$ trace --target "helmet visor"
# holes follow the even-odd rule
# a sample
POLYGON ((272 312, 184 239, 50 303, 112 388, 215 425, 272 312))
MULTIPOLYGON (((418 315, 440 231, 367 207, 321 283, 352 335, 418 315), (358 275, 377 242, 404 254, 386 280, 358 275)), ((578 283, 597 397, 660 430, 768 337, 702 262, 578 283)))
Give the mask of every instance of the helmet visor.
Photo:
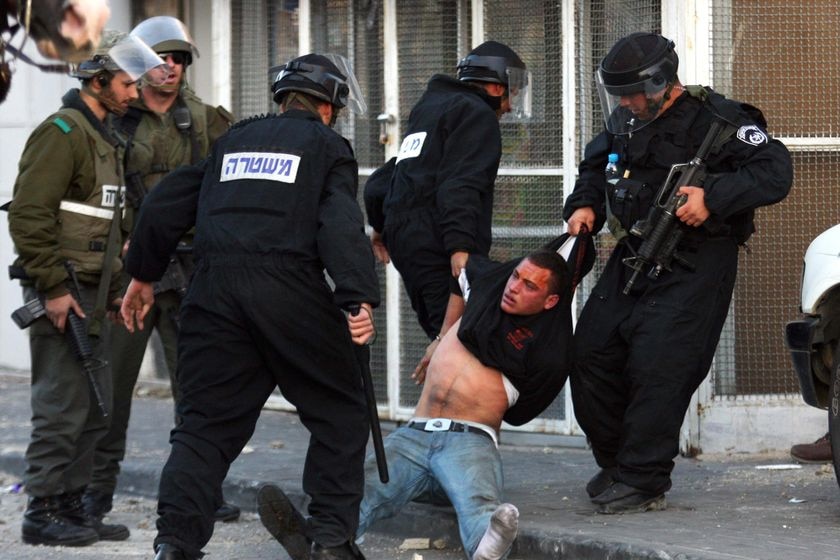
POLYGON ((157 52, 170 52, 175 51, 188 52, 197 57, 199 52, 186 26, 179 20, 170 16, 155 16, 140 23, 131 31, 131 35, 138 37, 157 52))
POLYGON ((507 75, 508 90, 508 94, 510 106, 510 114, 514 120, 524 120, 531 117, 532 103, 531 72, 523 68, 513 67, 507 67, 506 71, 507 75))
POLYGON ((163 83, 168 75, 170 70, 167 64, 147 45, 137 37, 129 35, 112 47, 108 52, 108 56, 119 69, 126 72, 134 81, 141 79, 152 85, 159 85, 163 83))
POLYGON ((607 131, 615 135, 630 134, 639 130, 654 121, 659 115, 664 104, 667 84, 656 83, 654 79, 650 79, 635 83, 618 86, 605 83, 603 74, 600 70, 595 73, 596 85, 607 131))
POLYGON ((359 84, 352 70, 352 66, 350 62, 346 57, 336 54, 325 54, 324 56, 330 60, 346 78, 345 83, 347 87, 345 92, 339 92, 338 96, 343 104, 356 114, 361 115, 367 111, 367 106, 359 84))

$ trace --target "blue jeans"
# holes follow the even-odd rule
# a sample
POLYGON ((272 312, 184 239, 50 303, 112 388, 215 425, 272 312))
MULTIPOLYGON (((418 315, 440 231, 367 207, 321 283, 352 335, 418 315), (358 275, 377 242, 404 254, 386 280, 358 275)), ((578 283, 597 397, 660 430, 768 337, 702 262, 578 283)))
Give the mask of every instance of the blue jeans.
POLYGON ((386 484, 380 483, 375 459, 372 455, 367 458, 365 466, 365 491, 360 510, 360 521, 357 535, 361 536, 375 521, 396 515, 404 505, 411 501, 418 501, 453 506, 457 515, 461 540, 467 557, 471 559, 490 521, 492 513, 501 502, 503 487, 502 463, 498 449, 489 437, 469 432, 426 432, 403 426, 391 433, 384 441, 390 481, 386 484))

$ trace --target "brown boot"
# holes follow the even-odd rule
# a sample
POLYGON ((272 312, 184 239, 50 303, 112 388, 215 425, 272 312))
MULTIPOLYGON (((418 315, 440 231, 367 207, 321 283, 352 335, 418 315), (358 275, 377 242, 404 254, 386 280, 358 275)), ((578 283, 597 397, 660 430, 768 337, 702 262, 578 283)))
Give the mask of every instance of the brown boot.
POLYGON ((798 444, 791 447, 790 452, 792 458, 801 463, 826 463, 832 461, 832 452, 830 436, 827 432, 824 436, 809 444, 798 444))

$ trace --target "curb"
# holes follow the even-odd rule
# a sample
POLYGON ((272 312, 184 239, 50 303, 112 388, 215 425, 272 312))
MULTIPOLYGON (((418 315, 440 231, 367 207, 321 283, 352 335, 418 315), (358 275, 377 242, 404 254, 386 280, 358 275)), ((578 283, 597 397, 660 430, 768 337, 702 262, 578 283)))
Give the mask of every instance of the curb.
MULTIPOLYGON (((576 559, 580 560, 703 560, 696 556, 683 554, 674 555, 668 552, 625 543, 605 541, 580 536, 550 534, 544 531, 520 527, 520 532, 511 551, 511 555, 536 560, 576 559)), ((408 504, 396 517, 377 522, 376 532, 406 538, 417 537, 428 538, 430 543, 453 550, 461 549, 460 537, 455 515, 450 508, 425 504, 408 504)), ((125 465, 120 474, 117 492, 152 499, 158 495, 159 473, 152 470, 125 465)), ((259 480, 251 480, 228 475, 223 490, 225 500, 247 512, 256 513, 256 497, 258 489, 267 482, 259 480)), ((0 455, 0 469, 13 474, 24 473, 25 463, 22 455, 7 453, 0 455)), ((287 490, 287 494, 292 503, 301 511, 305 511, 308 497, 298 490, 287 490)))

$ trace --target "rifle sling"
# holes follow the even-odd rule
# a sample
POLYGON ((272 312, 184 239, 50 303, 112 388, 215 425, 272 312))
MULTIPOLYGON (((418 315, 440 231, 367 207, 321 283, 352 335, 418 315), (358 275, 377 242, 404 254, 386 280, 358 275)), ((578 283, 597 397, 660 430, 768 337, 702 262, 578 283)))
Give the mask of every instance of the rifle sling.
MULTIPOLYGON (((107 300, 110 288, 113 265, 113 261, 121 244, 118 239, 121 227, 123 186, 119 186, 115 200, 113 217, 109 231, 101 274, 94 308, 89 325, 89 335, 98 337, 101 333, 102 323, 106 314, 107 300)), ((121 166, 118 162, 118 176, 123 177, 121 166)))

